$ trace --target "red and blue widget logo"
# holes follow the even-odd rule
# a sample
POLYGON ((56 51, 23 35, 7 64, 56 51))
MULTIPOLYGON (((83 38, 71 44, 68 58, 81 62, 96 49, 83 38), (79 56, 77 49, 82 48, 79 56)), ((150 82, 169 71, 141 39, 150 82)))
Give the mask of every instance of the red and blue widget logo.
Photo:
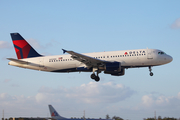
POLYGON ((11 35, 13 42, 16 54, 17 54, 18 59, 22 59, 26 58, 37 57, 42 56, 36 52, 24 38, 18 33, 11 33, 11 35))
POLYGON ((58 113, 55 111, 54 111, 51 116, 58 116, 58 113))

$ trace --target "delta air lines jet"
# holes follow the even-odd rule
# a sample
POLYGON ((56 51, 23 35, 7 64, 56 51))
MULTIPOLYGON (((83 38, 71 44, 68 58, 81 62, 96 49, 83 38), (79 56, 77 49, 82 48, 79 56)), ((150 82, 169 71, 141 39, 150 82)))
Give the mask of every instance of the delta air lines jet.
POLYGON ((91 77, 93 79, 96 81, 100 81, 98 74, 104 71, 105 74, 109 74, 115 76, 121 76, 125 74, 125 69, 131 68, 148 67, 150 72, 150 76, 153 76, 152 70, 152 66, 156 66, 166 64, 172 61, 173 59, 171 56, 160 50, 156 49, 145 49, 129 50, 117 51, 103 52, 87 53, 81 54, 76 52, 63 49, 63 53, 69 53, 64 55, 49 56, 45 56, 41 55, 37 52, 33 48, 19 33, 11 33, 12 40, 14 45, 15 51, 18 59, 11 58, 7 58, 8 60, 12 60, 7 64, 14 66, 31 69, 50 72, 67 72, 65 73, 74 72, 92 72, 91 77))

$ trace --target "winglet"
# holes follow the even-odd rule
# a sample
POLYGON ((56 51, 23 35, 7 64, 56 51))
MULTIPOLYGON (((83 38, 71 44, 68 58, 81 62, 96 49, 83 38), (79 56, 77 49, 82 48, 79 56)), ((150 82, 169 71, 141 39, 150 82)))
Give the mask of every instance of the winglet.
POLYGON ((68 50, 62 49, 63 50, 63 54, 65 54, 67 51, 68 50))

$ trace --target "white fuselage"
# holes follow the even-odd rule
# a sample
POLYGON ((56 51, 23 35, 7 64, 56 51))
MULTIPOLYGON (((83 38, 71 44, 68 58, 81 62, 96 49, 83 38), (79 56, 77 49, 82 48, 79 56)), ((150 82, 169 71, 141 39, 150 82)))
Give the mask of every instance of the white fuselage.
MULTIPOLYGON (((172 57, 166 54, 160 50, 154 49, 138 49, 136 50, 130 50, 118 51, 104 52, 86 53, 82 55, 84 55, 92 57, 98 59, 113 62, 119 62, 121 63, 121 67, 125 68, 142 67, 154 66, 161 65, 168 63, 172 61, 172 57)), ((44 56, 31 58, 21 59, 22 60, 28 62, 28 64, 22 64, 12 61, 9 62, 9 65, 17 66, 19 67, 37 70, 52 72, 66 72, 85 71, 93 71, 91 70, 85 70, 88 69, 86 65, 83 63, 78 61, 71 58, 71 55, 57 55, 55 56, 44 56)))

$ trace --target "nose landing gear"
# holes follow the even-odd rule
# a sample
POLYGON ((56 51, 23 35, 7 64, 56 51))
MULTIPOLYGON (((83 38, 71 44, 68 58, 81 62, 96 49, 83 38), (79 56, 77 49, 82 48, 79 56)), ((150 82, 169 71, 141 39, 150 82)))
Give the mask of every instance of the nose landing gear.
POLYGON ((152 71, 151 66, 149 66, 150 76, 153 76, 153 72, 150 71, 152 71))

